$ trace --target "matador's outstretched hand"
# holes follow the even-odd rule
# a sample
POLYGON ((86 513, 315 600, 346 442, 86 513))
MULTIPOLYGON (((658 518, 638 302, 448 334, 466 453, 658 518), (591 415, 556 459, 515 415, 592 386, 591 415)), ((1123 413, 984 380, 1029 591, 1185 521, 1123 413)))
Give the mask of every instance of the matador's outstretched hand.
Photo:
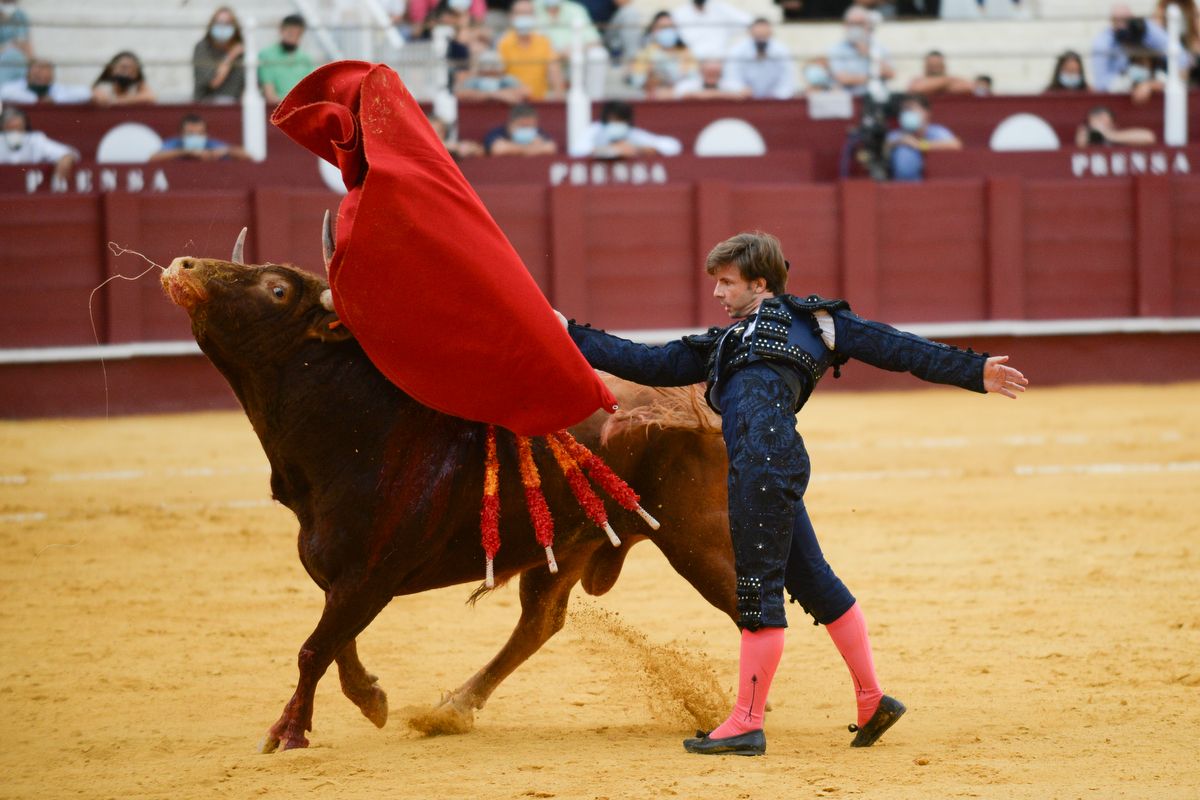
POLYGON ((1006 355, 988 358, 984 366, 983 381, 985 390, 990 393, 999 393, 1009 398, 1015 399, 1017 395, 1013 392, 1024 392, 1029 383, 1028 379, 1018 370, 1004 365, 1010 358, 1006 355))

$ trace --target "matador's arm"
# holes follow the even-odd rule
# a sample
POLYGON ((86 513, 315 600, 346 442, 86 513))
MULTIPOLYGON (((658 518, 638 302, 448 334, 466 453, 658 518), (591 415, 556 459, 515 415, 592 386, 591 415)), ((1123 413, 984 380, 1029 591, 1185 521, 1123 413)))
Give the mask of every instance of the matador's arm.
POLYGON ((908 372, 926 381, 956 386, 985 394, 989 390, 985 385, 985 367, 988 361, 987 355, 962 350, 947 344, 932 341, 913 334, 901 331, 886 324, 861 318, 846 309, 833 313, 836 334, 834 349, 836 353, 886 370, 908 372))
POLYGON ((649 346, 621 338, 572 321, 567 324, 567 331, 591 366, 630 381, 651 386, 683 386, 705 381, 708 351, 715 343, 716 337, 714 333, 691 336, 660 346, 649 346))

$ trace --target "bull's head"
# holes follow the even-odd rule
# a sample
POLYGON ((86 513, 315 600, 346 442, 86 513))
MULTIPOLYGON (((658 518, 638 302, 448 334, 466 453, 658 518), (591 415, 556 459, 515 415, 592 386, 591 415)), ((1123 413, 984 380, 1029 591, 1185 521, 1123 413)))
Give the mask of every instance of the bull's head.
POLYGON ((312 274, 289 265, 247 265, 243 263, 244 228, 237 241, 230 261, 185 257, 176 258, 160 279, 171 300, 188 312, 196 339, 207 352, 215 350, 238 361, 248 359, 269 360, 283 352, 290 352, 306 341, 339 342, 351 338, 351 333, 338 321, 327 282, 312 274))

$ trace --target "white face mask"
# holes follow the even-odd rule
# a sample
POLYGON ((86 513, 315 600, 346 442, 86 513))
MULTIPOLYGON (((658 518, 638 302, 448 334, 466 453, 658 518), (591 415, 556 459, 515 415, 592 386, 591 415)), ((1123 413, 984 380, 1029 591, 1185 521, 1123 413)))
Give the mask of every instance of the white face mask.
POLYGON ((535 25, 535 21, 532 15, 523 15, 512 16, 511 23, 515 31, 519 34, 527 34, 533 32, 535 25))
POLYGON ((6 3, 0 3, 0 13, 6 17, 11 16, 17 11, 17 4, 12 2, 8 2, 6 3))
POLYGON ((604 124, 604 133, 605 137, 609 143, 615 143, 626 139, 630 133, 631 127, 627 122, 614 120, 604 124))
POLYGON ((1126 74, 1132 84, 1136 84, 1150 80, 1151 76, 1151 72, 1149 68, 1139 64, 1131 64, 1128 68, 1126 74))
POLYGON ((866 27, 859 25, 848 25, 846 28, 846 40, 854 44, 865 42, 869 39, 869 32, 866 27))
POLYGON ((196 134, 185 134, 181 137, 183 149, 189 151, 200 151, 204 150, 207 142, 207 138, 206 134, 196 134))
POLYGON ((24 131, 5 131, 4 136, 6 143, 11 150, 18 150, 23 145, 26 134, 24 131))
POLYGON ((210 29, 210 34, 215 41, 222 42, 226 42, 232 39, 236 30, 233 25, 228 23, 214 23, 210 29))
POLYGON ((467 11, 471 8, 472 0, 448 0, 448 5, 451 10, 460 13, 467 11))
POLYGON ((910 132, 916 132, 920 130, 924 122, 924 116, 921 111, 914 109, 906 109, 901 112, 899 119, 900 127, 904 130, 910 132))
POLYGON ((1077 73, 1060 73, 1058 77, 1059 82, 1064 88, 1075 89, 1082 85, 1082 76, 1077 73))

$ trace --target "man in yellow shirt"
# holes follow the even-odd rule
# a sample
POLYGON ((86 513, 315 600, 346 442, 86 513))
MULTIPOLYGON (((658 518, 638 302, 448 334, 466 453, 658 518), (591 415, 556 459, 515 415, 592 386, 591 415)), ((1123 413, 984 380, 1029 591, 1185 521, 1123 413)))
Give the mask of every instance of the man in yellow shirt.
POLYGON ((510 13, 511 29, 500 39, 496 49, 504 62, 507 73, 521 81, 528 89, 532 100, 539 100, 561 96, 564 88, 562 67, 549 39, 535 30, 537 26, 531 0, 514 0, 510 13))

